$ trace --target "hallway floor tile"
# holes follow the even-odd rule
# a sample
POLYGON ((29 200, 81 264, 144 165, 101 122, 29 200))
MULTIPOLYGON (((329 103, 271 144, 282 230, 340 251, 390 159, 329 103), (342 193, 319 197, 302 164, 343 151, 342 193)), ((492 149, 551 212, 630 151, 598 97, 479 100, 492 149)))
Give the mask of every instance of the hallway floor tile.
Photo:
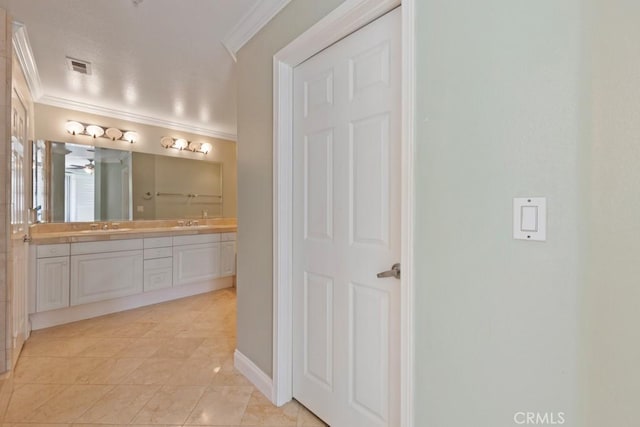
POLYGON ((233 368, 233 353, 235 348, 236 296, 233 288, 214 292, 33 332, 23 349, 12 379, 13 389, 1 426, 48 427, 115 426, 131 425, 144 426, 295 427, 320 427, 326 425, 294 400, 280 408, 275 407, 243 376, 233 368))

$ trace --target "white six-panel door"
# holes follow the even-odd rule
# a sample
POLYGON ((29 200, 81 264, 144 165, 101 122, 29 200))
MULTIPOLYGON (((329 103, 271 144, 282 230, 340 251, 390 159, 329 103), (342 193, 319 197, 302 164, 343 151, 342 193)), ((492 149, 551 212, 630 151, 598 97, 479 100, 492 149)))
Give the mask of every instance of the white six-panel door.
POLYGON ((306 61, 294 70, 294 186, 293 396, 333 427, 370 427, 399 425, 399 307, 400 281, 394 278, 377 278, 376 273, 387 269, 400 260, 400 112, 401 92, 400 10, 396 9, 306 61))

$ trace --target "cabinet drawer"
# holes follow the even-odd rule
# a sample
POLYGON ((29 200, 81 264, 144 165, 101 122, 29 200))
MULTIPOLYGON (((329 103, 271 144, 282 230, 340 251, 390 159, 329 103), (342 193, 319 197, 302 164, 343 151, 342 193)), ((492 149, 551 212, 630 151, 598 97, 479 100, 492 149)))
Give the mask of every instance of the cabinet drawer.
POLYGON ((222 233, 221 236, 221 241, 235 241, 236 239, 236 232, 229 232, 227 233, 222 233))
POLYGON ((72 243, 71 246, 71 255, 92 254, 97 253, 116 252, 136 250, 139 250, 143 249, 143 243, 142 239, 123 239, 125 240, 103 241, 92 242, 72 243))
POLYGON ((163 268, 167 268, 167 267, 171 268, 173 264, 171 256, 167 258, 162 258, 149 260, 145 260, 144 263, 144 267, 145 271, 148 269, 163 268))
POLYGON ((172 245, 172 237, 158 237, 154 238, 145 238, 144 241, 144 249, 152 248, 171 247, 172 245))
POLYGON ((189 235, 181 236, 177 236, 173 237, 173 245, 176 246, 185 245, 198 244, 215 243, 220 241, 220 233, 215 233, 213 234, 189 235))
POLYGON ((41 245, 37 245, 37 258, 43 258, 64 256, 68 256, 70 253, 70 244, 66 243, 61 244, 41 245))
POLYGON ((144 281, 144 292, 145 292, 172 287, 172 282, 173 276, 171 267, 157 268, 148 268, 145 262, 144 281))
POLYGON ((147 260, 159 258, 171 257, 172 255, 172 248, 170 247, 164 247, 160 248, 144 249, 144 259, 147 260))

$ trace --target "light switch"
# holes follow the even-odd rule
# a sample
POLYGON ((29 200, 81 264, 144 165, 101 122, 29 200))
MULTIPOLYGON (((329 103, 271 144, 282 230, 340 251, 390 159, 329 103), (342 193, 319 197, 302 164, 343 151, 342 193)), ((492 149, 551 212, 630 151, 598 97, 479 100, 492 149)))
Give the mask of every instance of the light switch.
POLYGON ((520 227, 521 231, 530 232, 536 232, 538 229, 538 206, 521 206, 521 225, 520 227))
POLYGON ((142 205, 137 205, 137 212, 144 212, 144 206, 142 205))
POLYGON ((527 198, 514 198, 513 207, 513 234, 514 239, 546 241, 546 198, 540 197, 529 197, 527 198))

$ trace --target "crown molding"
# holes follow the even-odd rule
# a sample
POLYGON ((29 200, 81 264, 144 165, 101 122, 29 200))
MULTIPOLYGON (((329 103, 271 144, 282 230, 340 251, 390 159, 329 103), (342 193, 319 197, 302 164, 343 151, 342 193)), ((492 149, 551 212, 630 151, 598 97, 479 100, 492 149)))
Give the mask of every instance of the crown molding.
POLYGON ((129 121, 142 124, 156 126, 178 131, 186 132, 230 141, 237 141, 237 135, 199 126, 162 119, 124 111, 99 106, 91 104, 48 95, 43 95, 37 102, 41 104, 73 110, 93 114, 129 121))
POLYGON ((238 22, 222 41, 223 46, 227 49, 233 60, 237 62, 237 52, 277 14, 292 0, 259 0, 238 22))
POLYGON ((37 102, 43 95, 43 89, 33 53, 25 25, 15 20, 13 23, 13 38, 12 36, 13 46, 19 63, 25 75, 26 80, 33 99, 37 102))

